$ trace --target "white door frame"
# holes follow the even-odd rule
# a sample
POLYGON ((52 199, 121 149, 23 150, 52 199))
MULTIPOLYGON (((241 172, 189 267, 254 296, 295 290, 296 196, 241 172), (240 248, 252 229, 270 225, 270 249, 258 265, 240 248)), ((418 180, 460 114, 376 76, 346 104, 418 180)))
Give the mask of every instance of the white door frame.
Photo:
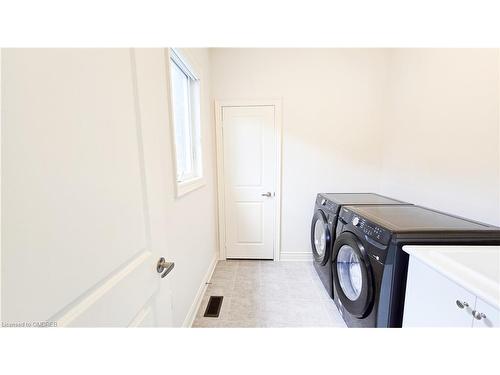
POLYGON ((219 259, 226 260, 226 237, 224 180, 224 154, 222 124, 222 107, 229 107, 268 106, 274 106, 275 110, 275 122, 276 142, 275 146, 276 156, 276 173, 275 178, 276 182, 274 223, 275 227, 275 237, 273 243, 273 260, 279 262, 281 246, 281 190, 282 168, 281 158, 282 154, 282 99, 251 99, 247 100, 215 100, 215 118, 217 165, 218 219, 219 249, 219 259))

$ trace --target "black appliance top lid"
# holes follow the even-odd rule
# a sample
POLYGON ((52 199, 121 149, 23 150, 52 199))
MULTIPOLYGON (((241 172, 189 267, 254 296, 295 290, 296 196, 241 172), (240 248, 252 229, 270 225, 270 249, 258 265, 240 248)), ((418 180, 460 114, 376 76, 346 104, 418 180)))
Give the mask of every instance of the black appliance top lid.
POLYGON ((488 231, 495 230, 500 232, 500 228, 490 225, 455 216, 418 206, 346 206, 345 208, 378 225, 397 233, 414 232, 458 231, 488 231))
POLYGON ((325 198, 335 203, 342 205, 371 204, 407 204, 404 202, 373 193, 321 193, 325 198))

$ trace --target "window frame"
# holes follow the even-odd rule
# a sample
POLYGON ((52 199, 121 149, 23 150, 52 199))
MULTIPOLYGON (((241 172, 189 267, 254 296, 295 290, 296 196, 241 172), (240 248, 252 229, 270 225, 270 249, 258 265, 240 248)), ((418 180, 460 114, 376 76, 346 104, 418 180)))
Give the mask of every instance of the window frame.
POLYGON ((189 59, 177 49, 173 48, 166 49, 167 70, 169 83, 169 117, 171 125, 171 133, 174 168, 174 178, 176 190, 176 196, 180 197, 192 191, 202 187, 206 184, 203 172, 203 161, 201 119, 201 80, 189 59), (179 170, 177 152, 179 146, 176 141, 176 126, 174 116, 174 102, 172 72, 172 64, 174 64, 189 78, 188 108, 191 150, 191 155, 193 166, 193 172, 179 180, 179 170))

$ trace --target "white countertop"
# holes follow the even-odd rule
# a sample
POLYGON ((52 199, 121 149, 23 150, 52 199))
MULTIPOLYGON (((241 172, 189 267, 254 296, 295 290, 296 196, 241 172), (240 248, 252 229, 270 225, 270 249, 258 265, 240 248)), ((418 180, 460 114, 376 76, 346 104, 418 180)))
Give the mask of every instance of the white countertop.
POLYGON ((500 309, 500 246, 434 246, 404 245, 403 250, 450 279, 493 306, 500 309))

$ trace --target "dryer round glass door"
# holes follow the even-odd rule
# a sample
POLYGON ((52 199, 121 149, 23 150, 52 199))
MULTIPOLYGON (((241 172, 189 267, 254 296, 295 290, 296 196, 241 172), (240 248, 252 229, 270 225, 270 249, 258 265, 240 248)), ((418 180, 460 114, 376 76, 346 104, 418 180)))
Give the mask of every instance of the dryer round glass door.
POLYGON ((357 300, 360 296, 363 284, 362 271, 359 257, 357 255, 350 245, 344 245, 339 250, 336 263, 340 286, 346 297, 353 301, 357 300))
POLYGON ((319 221, 316 221, 314 228, 314 245, 315 249, 319 256, 324 256, 324 255, 326 248, 326 230, 324 224, 319 221))
POLYGON ((313 218, 311 229, 311 243, 313 254, 315 261, 323 265, 327 262, 329 258, 329 254, 331 243, 330 231, 328 225, 328 221, 326 215, 319 209, 315 214, 313 218))

